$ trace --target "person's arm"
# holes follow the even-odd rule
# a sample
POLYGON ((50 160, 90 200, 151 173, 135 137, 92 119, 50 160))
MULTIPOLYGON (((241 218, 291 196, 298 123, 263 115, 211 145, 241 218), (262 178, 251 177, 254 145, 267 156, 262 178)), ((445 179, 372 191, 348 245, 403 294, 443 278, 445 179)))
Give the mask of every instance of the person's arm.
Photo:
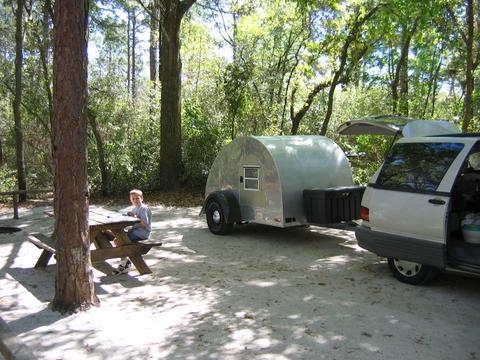
POLYGON ((145 208, 141 208, 138 214, 136 214, 132 212, 130 216, 133 216, 141 220, 140 221, 140 222, 134 225, 134 227, 142 227, 146 229, 148 229, 148 220, 149 222, 147 210, 145 208))

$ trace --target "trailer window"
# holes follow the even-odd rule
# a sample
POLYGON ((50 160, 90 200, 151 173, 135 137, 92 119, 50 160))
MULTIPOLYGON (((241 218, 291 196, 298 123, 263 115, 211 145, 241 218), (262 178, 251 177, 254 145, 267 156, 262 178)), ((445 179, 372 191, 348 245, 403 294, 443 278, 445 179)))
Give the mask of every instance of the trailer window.
POLYGON ((260 169, 257 167, 244 167, 244 189, 247 190, 260 190, 259 184, 260 185, 259 177, 260 169))

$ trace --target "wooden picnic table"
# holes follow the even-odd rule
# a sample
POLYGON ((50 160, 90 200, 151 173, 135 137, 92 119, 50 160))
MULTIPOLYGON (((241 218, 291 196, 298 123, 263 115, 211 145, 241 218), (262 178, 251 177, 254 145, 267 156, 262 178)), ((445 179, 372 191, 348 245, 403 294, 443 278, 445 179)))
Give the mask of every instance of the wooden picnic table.
POLYGON ((140 222, 140 219, 117 212, 94 206, 89 206, 89 217, 88 221, 90 238, 91 242, 96 244, 98 236, 108 229, 123 242, 129 242, 124 230, 126 227, 134 225, 136 223, 140 222))
POLYGON ((91 262, 102 261, 114 258, 129 257, 132 262, 140 274, 144 274, 151 273, 151 271, 145 262, 142 256, 146 254, 152 247, 161 245, 161 242, 157 242, 150 240, 143 240, 136 242, 131 242, 128 238, 124 228, 140 222, 140 219, 117 212, 107 210, 97 207, 89 207, 89 231, 91 243, 95 245, 96 249, 91 250, 91 262), (113 234, 121 245, 116 247, 112 245, 112 238, 106 232, 107 230, 113 234))
MULTIPOLYGON (((90 251, 92 262, 98 262, 116 258, 129 257, 132 262, 140 274, 147 274, 152 272, 142 257, 153 247, 161 245, 163 243, 152 240, 143 240, 136 242, 130 242, 124 229, 141 221, 139 219, 128 215, 94 206, 89 207, 89 208, 89 230, 90 242, 96 247, 90 251), (115 237, 121 246, 113 246, 112 241, 115 237)), ((44 250, 43 251, 34 267, 43 267, 47 266, 49 260, 56 250, 55 244, 54 240, 42 234, 34 233, 27 236, 28 240, 44 250)), ((53 211, 46 211, 48 215, 53 216, 53 211)))

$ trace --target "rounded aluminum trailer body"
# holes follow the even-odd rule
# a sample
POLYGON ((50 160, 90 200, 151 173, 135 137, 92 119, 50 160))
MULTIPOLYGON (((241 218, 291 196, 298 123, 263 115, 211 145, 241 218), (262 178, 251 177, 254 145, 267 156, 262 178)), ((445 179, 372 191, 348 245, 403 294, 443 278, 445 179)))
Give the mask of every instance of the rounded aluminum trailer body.
POLYGON ((281 227, 296 226, 308 223, 303 199, 303 190, 308 189, 328 188, 353 185, 352 173, 349 162, 341 148, 333 141, 327 137, 311 135, 312 136, 281 136, 239 137, 224 147, 218 155, 210 170, 205 191, 205 198, 214 191, 228 190, 232 191, 237 199, 240 206, 242 221, 254 222, 281 227))

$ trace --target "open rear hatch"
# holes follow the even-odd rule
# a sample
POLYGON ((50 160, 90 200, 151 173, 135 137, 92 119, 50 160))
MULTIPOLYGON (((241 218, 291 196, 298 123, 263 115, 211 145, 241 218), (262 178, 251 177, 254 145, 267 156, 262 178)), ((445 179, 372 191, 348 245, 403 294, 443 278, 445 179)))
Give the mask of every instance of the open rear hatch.
POLYGON ((342 135, 390 135, 396 137, 401 136, 405 137, 432 136, 460 133, 460 129, 453 123, 443 120, 423 120, 404 117, 391 115, 382 115, 380 116, 370 116, 348 121, 341 125, 338 129, 338 133, 342 135))

